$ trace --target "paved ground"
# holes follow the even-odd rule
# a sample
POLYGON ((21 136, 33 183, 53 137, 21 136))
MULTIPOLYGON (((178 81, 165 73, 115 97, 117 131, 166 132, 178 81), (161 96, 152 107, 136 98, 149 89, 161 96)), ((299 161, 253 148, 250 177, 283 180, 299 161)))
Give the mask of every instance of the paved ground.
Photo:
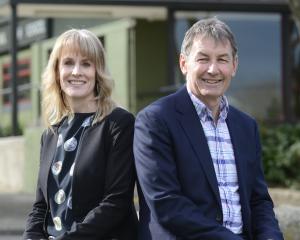
MULTIPOLYGON (((21 236, 24 229, 26 217, 31 208, 34 199, 34 195, 30 194, 6 194, 0 193, 0 240, 21 240, 21 236)), ((283 204, 287 204, 296 205, 299 209, 300 212, 300 195, 298 191, 297 192, 290 190, 277 190, 271 189, 270 193, 275 201, 275 206, 279 206, 283 204)), ((282 221, 280 214, 279 216, 279 222, 282 221)), ((280 224, 284 227, 284 221, 280 224)), ((287 218, 290 219, 290 217, 287 218)))
MULTIPOLYGON (((21 238, 24 228, 27 215, 31 208, 34 200, 34 194, 4 194, 0 192, 0 240, 21 240, 21 238)), ((135 197, 135 198, 137 202, 137 197, 135 197)))
POLYGON ((0 240, 20 240, 22 233, 24 229, 26 217, 32 205, 34 199, 34 195, 24 194, 0 194, 0 240))

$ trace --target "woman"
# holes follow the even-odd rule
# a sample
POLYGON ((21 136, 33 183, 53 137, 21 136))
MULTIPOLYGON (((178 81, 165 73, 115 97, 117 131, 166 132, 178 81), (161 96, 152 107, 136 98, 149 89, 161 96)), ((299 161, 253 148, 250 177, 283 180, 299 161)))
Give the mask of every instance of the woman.
POLYGON ((132 114, 116 106, 111 98, 112 80, 107 71, 103 47, 96 35, 89 31, 72 29, 63 33, 56 41, 43 77, 43 97, 42 102, 43 116, 48 128, 42 135, 41 144, 40 167, 37 188, 36 199, 28 219, 23 239, 90 240, 110 239, 131 240, 136 239, 136 230, 137 218, 132 199, 135 179, 132 149, 134 118, 132 114))

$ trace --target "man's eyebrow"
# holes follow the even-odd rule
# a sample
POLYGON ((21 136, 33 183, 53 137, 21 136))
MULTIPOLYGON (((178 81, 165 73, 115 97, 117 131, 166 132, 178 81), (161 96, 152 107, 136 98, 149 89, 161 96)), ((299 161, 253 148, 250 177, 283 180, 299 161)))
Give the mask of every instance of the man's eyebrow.
POLYGON ((203 56, 207 56, 209 55, 201 51, 200 51, 196 53, 196 56, 203 55, 203 56))
MULTIPOLYGON (((210 55, 208 54, 207 54, 201 51, 197 52, 196 56, 197 56, 201 55, 207 57, 210 55)), ((225 57, 229 58, 230 56, 231 55, 227 53, 223 53, 223 54, 218 55, 218 57, 225 57)))

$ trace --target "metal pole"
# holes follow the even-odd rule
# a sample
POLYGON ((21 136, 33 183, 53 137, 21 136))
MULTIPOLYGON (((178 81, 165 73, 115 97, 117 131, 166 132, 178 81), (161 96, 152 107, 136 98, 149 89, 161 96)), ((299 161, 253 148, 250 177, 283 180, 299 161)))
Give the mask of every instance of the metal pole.
POLYGON ((174 31, 174 10, 170 8, 168 8, 168 17, 167 21, 168 31, 168 36, 167 55, 167 62, 168 60, 167 67, 167 72, 168 84, 170 85, 174 85, 175 81, 175 63, 174 58, 175 60, 175 55, 174 51, 175 51, 174 31))
POLYGON ((291 98, 293 90, 292 90, 291 67, 291 46, 290 42, 291 32, 291 23, 289 17, 291 16, 287 13, 283 13, 282 15, 281 26, 281 39, 282 43, 281 44, 282 48, 281 52, 282 56, 282 88, 283 104, 283 108, 284 120, 290 122, 294 121, 295 116, 292 105, 292 98, 291 98))
POLYGON ((18 121, 18 101, 17 80, 17 70, 18 72, 17 65, 17 38, 16 34, 17 30, 17 4, 12 1, 11 0, 10 6, 11 4, 11 40, 10 38, 11 46, 10 50, 11 54, 11 72, 10 70, 11 76, 11 96, 12 118, 12 135, 14 136, 18 135, 19 130, 18 121))

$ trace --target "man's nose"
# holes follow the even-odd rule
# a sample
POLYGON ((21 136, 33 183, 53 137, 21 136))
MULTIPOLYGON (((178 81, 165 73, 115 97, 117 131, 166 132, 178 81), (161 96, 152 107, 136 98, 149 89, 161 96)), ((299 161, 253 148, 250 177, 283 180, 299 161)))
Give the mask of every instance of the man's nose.
POLYGON ((208 71, 207 72, 211 74, 216 74, 218 71, 218 66, 216 62, 211 62, 208 67, 208 71))

